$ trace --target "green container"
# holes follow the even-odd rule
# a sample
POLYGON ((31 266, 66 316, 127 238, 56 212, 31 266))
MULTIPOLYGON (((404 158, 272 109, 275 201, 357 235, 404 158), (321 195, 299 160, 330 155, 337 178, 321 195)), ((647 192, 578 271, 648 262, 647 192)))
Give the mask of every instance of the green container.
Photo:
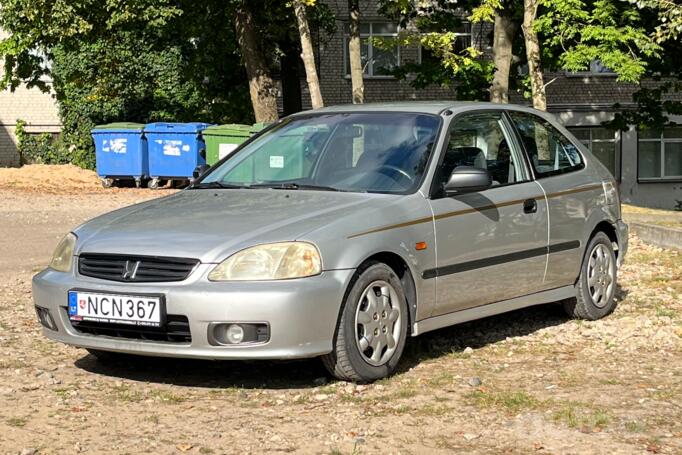
POLYGON ((97 125, 94 129, 99 130, 107 130, 109 129, 114 130, 137 130, 141 132, 144 130, 145 124, 138 123, 132 122, 116 122, 114 123, 105 124, 101 125, 97 125))
POLYGON ((202 134, 206 145, 206 161, 208 165, 213 165, 221 159, 229 155, 241 144, 251 136, 253 127, 251 125, 235 124, 220 125, 211 126, 203 130, 202 134))
POLYGON ((260 132, 263 129, 271 124, 271 122, 258 122, 260 123, 255 123, 251 126, 250 131, 253 134, 260 132))

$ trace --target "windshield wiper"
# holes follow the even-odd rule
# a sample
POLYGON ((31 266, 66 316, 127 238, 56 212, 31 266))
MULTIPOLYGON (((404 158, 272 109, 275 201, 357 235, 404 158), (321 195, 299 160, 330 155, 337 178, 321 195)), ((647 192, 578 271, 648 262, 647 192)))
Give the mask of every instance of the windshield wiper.
POLYGON ((203 182, 192 184, 188 189, 238 189, 249 188, 249 186, 243 185, 236 185, 224 183, 217 181, 213 181, 211 182, 203 182))
POLYGON ((268 188, 272 189, 293 190, 311 190, 326 191, 345 192, 345 190, 329 186, 318 185, 310 184, 301 184, 293 182, 283 182, 281 183, 273 182, 271 183, 264 183, 254 184, 249 187, 252 188, 268 188))

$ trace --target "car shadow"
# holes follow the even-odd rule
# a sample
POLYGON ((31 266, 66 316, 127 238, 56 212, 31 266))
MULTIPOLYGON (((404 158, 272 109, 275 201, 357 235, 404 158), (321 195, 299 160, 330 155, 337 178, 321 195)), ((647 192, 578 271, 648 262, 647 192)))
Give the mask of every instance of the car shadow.
MULTIPOLYGON (((505 339, 526 336, 545 328, 563 324, 572 320, 563 309, 561 302, 555 302, 521 309, 436 330, 411 339, 406 348, 398 372, 403 372, 412 368, 421 362, 455 353, 461 353, 468 347, 476 349, 499 342, 505 339)), ((628 296, 628 290, 617 284, 616 293, 616 298, 619 303, 628 296)))
POLYGON ((194 387, 214 389, 236 388, 253 389, 302 389, 315 387, 325 383, 328 379, 327 372, 318 359, 313 359, 282 361, 218 361, 136 356, 121 356, 113 359, 99 360, 94 355, 88 354, 75 361, 75 366, 89 372, 116 378, 160 384, 170 384, 183 387, 194 387))
MULTIPOLYGON (((111 377, 151 383, 176 385, 183 387, 265 389, 303 389, 316 387, 328 381, 329 376, 319 359, 280 361, 214 361, 135 356, 124 356, 115 359, 99 360, 90 353, 75 361, 75 366, 86 371, 111 377)), ((499 342, 507 338, 526 336, 544 328, 560 325, 570 320, 559 303, 551 303, 518 310, 433 331, 409 340, 398 369, 397 373, 405 372, 422 362, 463 351, 468 347, 476 349, 499 342)), ((616 293, 619 302, 626 298, 628 291, 619 286, 616 293)))

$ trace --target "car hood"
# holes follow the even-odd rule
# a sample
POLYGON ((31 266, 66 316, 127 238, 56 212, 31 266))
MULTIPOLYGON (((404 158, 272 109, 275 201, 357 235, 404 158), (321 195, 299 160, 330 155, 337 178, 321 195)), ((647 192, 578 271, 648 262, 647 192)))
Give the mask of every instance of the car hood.
POLYGON ((396 198, 385 195, 317 191, 257 189, 231 190, 187 190, 168 197, 147 202, 118 210, 91 220, 74 231, 79 238, 77 252, 166 256, 196 258, 205 263, 218 263, 236 251, 257 244, 298 239, 306 233, 320 228, 342 217, 352 215, 362 219, 362 210, 386 203, 385 198, 396 198))

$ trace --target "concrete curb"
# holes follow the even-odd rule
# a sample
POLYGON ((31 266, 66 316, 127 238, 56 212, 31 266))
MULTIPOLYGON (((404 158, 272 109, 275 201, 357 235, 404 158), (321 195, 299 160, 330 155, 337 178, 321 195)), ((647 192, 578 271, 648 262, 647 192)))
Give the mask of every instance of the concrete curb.
POLYGON ((649 224, 630 222, 629 225, 630 231, 638 236, 642 241, 664 248, 668 248, 682 250, 682 229, 673 228, 649 224))

